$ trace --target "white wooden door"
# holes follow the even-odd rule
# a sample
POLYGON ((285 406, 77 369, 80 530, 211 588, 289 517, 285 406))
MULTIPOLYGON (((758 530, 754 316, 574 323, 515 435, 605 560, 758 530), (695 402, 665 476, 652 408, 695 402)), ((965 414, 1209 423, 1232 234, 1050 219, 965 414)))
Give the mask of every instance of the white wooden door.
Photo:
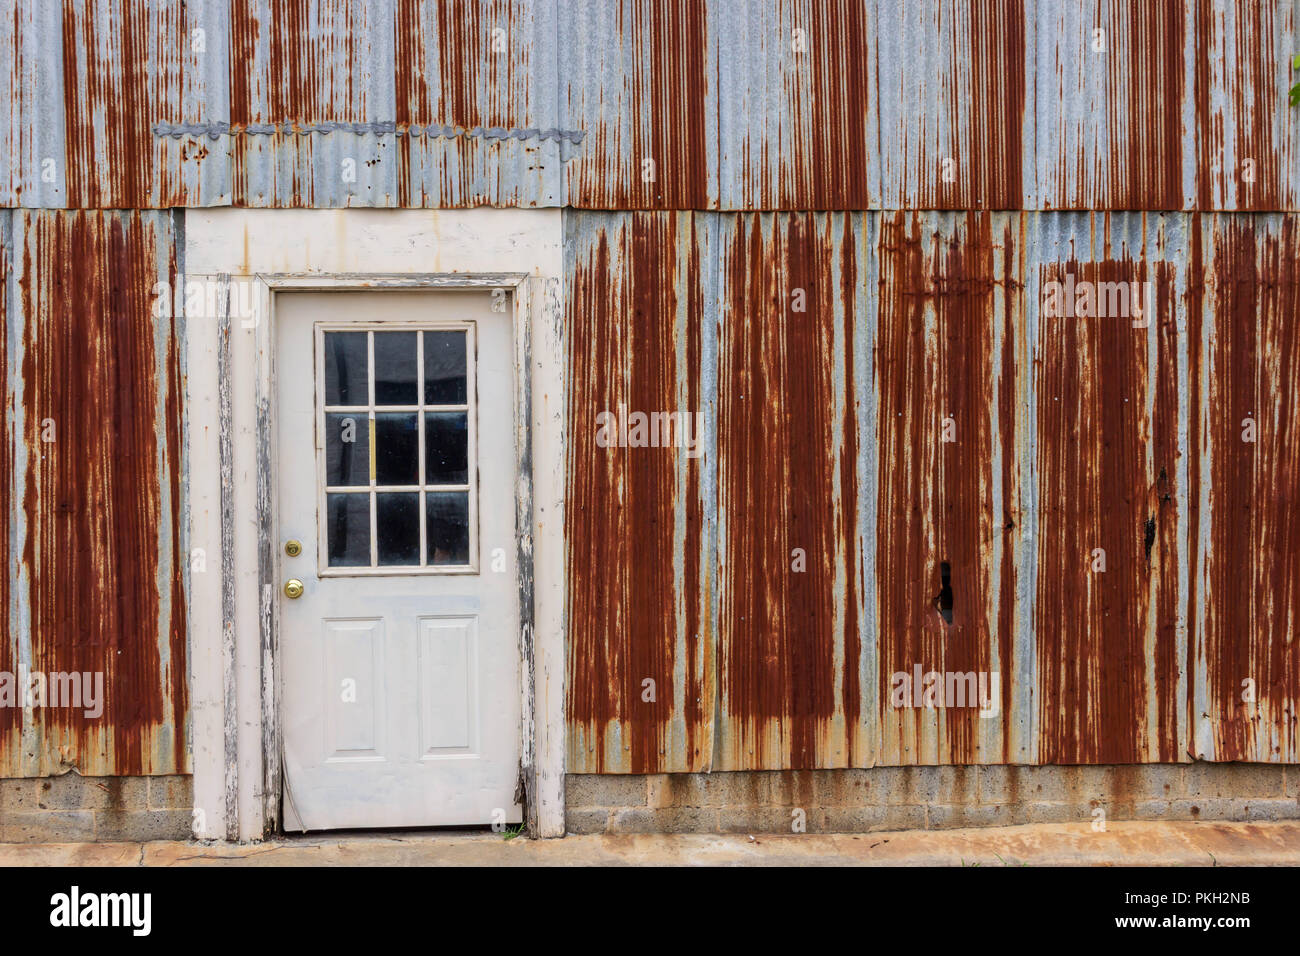
POLYGON ((282 729, 284 734, 285 830, 484 824, 522 820, 515 798, 520 738, 518 599, 515 569, 513 374, 510 307, 486 292, 301 292, 276 295, 277 486, 282 729))

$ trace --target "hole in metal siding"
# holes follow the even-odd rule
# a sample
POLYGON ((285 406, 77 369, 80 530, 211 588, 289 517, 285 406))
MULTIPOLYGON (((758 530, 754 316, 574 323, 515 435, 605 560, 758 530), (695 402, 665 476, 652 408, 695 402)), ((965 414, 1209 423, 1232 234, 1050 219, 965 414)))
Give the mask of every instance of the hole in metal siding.
POLYGON ((940 566, 941 589, 935 600, 936 609, 947 625, 951 625, 953 621, 953 592, 951 586, 951 567, 949 562, 943 561, 940 566))

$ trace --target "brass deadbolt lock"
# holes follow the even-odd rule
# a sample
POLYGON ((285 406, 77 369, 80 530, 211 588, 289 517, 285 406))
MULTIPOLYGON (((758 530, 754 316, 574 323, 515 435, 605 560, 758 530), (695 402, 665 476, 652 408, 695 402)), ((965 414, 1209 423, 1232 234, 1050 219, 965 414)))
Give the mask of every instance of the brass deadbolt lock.
POLYGON ((284 594, 291 599, 297 599, 303 594, 304 586, 300 580, 296 579, 289 579, 284 586, 284 594))
POLYGON ((295 557, 302 553, 302 547, 299 541, 292 539, 287 541, 284 547, 285 553, 291 557, 295 557))

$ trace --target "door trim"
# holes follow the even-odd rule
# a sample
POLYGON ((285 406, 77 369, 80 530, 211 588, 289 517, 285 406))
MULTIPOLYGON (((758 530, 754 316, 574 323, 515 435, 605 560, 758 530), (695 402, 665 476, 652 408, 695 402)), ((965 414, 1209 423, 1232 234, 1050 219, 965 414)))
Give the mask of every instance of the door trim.
POLYGON ((258 840, 277 832, 282 772, 278 661, 279 562, 275 483, 274 301, 279 292, 504 289, 510 293, 515 360, 516 560, 520 615, 520 767, 517 793, 530 837, 564 835, 563 616, 563 454, 560 217, 558 211, 455 210, 431 214, 425 211, 387 212, 384 223, 393 226, 376 249, 374 210, 187 210, 185 282, 174 294, 186 337, 186 431, 190 462, 185 477, 188 548, 221 573, 189 574, 196 837, 234 841, 258 840), (455 235, 456 247, 436 250, 432 258, 441 265, 455 254, 471 268, 458 272, 312 271, 320 260, 336 261, 350 224, 361 224, 371 248, 353 256, 387 266, 429 261, 429 244, 455 235), (303 245, 294 271, 261 271, 252 260, 282 261, 296 231, 303 245), (545 553, 543 582, 535 578, 535 542, 545 553), (531 271, 476 271, 495 262, 531 271), (332 233, 337 245, 318 241, 332 233))

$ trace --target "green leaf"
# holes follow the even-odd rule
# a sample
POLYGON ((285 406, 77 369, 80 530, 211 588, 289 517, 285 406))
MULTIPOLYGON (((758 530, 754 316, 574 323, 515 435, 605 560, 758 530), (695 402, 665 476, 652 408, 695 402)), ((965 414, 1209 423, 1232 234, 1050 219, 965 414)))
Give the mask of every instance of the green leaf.
POLYGON ((1297 84, 1291 88, 1289 96, 1291 105, 1294 106, 1300 103, 1300 84, 1297 84))
POLYGON ((1292 68, 1293 70, 1300 69, 1300 54, 1293 54, 1291 61, 1292 68))

